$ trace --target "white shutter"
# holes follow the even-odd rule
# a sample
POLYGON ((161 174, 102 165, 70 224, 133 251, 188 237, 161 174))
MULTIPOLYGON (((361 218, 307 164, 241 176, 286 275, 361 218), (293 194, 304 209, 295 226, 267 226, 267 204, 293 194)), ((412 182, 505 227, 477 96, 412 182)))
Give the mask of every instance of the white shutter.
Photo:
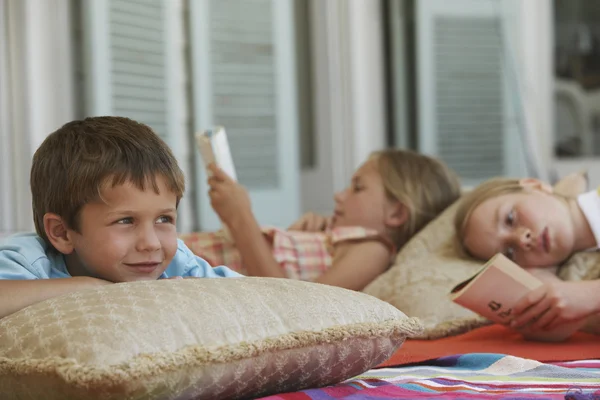
POLYGON ((514 117, 518 106, 515 102, 518 90, 514 77, 515 60, 505 35, 506 16, 503 12, 504 7, 501 0, 480 1, 476 0, 457 0, 450 3, 440 0, 421 0, 417 3, 417 33, 419 116, 419 150, 439 156, 460 174, 465 184, 471 185, 493 176, 523 174, 524 163, 523 154, 519 151, 518 122, 514 117))
MULTIPOLYGON (((195 130, 202 130, 215 125, 223 125, 226 129, 238 178, 251 194, 254 212, 260 223, 284 226, 298 216, 299 208, 298 190, 299 174, 297 139, 297 123, 292 4, 291 0, 194 0, 190 3, 191 19, 191 39, 195 130)), ((206 175, 202 164, 197 162, 200 193, 199 204, 202 229, 217 229, 220 224, 209 203, 206 193, 206 175)))
POLYGON ((109 34, 111 52, 112 88, 112 112, 116 115, 126 116, 149 125, 165 139, 167 131, 166 52, 165 18, 164 2, 160 0, 146 0, 142 1, 126 0, 111 0, 109 10, 109 34))
MULTIPOLYGON (((114 115, 128 117, 148 125, 168 143, 187 177, 190 154, 187 120, 184 19, 183 4, 181 0, 88 0, 83 3, 83 53, 84 58, 83 77, 85 84, 85 115, 114 115)), ((183 232, 197 228, 192 216, 189 192, 193 192, 193 180, 187 179, 188 190, 179 207, 179 227, 183 232)))
POLYGON ((210 57, 213 92, 213 123, 226 127, 240 182, 252 189, 259 188, 277 188, 280 172, 277 167, 277 152, 278 138, 276 133, 275 84, 275 47, 273 33, 273 13, 271 1, 210 0, 210 57))
POLYGON ((167 113, 167 88, 165 17, 164 2, 160 0, 90 0, 85 3, 83 11, 87 21, 82 25, 85 38, 86 58, 85 78, 87 83, 87 114, 96 115, 112 115, 125 116, 147 124, 162 136, 166 137, 167 113))

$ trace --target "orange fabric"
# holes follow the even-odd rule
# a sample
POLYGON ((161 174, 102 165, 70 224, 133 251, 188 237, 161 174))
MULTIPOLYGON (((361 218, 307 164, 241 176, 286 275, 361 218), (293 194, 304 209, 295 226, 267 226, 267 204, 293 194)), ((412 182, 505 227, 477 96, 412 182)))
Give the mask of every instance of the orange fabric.
POLYGON ((579 332, 563 343, 550 343, 527 341, 519 334, 501 325, 492 325, 473 330, 464 334, 435 340, 407 340, 395 354, 379 367, 394 366, 419 362, 450 355, 472 353, 500 353, 544 362, 553 361, 565 361, 587 359, 600 359, 600 336, 579 332))

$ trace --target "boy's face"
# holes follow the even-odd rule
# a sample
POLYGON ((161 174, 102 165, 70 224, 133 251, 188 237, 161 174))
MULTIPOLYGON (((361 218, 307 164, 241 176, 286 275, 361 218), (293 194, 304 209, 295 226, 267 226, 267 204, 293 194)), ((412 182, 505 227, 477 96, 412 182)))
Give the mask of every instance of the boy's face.
POLYGON ((106 186, 102 191, 102 196, 105 202, 100 201, 87 204, 81 209, 79 232, 68 230, 72 242, 74 251, 66 257, 67 267, 72 276, 82 275, 95 277, 114 282, 123 282, 143 280, 155 280, 162 274, 172 260, 177 250, 176 215, 176 196, 167 187, 163 178, 158 176, 156 181, 160 194, 156 193, 151 185, 146 185, 146 191, 141 191, 129 182, 114 187, 106 186))
POLYGON ((523 267, 539 267, 556 266, 567 258, 574 251, 575 239, 574 227, 568 205, 556 196, 541 190, 534 189, 520 193, 508 194, 488 199, 474 209, 466 226, 464 244, 471 254, 486 261, 499 251, 523 267))

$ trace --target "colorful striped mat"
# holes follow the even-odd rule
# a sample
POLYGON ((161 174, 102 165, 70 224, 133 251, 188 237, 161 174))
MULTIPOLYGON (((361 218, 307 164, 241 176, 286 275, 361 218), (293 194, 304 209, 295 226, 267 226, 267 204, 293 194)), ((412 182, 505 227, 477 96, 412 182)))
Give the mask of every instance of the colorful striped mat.
POLYGON ((445 399, 537 399, 600 400, 600 360, 591 360, 543 363, 533 360, 500 354, 484 353, 474 353, 444 357, 413 365, 389 368, 374 369, 352 379, 332 386, 270 396, 263 399, 276 400, 383 399, 422 399, 426 398, 445 399))

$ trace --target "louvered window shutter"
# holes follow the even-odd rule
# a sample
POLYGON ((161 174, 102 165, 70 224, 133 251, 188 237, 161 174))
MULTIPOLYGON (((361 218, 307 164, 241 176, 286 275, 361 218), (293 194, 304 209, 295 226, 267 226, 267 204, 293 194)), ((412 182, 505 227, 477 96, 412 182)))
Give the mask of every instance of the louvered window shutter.
MULTIPOLYGON (((191 2, 192 76, 196 129, 201 130, 216 125, 223 125, 226 129, 239 181, 248 189, 252 199, 254 213, 261 224, 284 226, 298 216, 299 157, 297 145, 297 122, 292 2, 288 0, 199 0, 191 2)), ((199 206, 203 230, 219 228, 219 223, 205 195, 206 189, 204 170, 199 163, 199 206)))
MULTIPOLYGON (((185 54, 183 30, 183 0, 90 0, 82 3, 83 62, 82 73, 85 84, 85 115, 111 115, 124 116, 149 125, 172 149, 186 175, 190 161, 189 136, 186 119, 185 54)), ((179 228, 185 232, 195 228, 191 210, 193 203, 189 201, 189 196, 184 196, 179 207, 179 228)), ((188 179, 188 194, 194 190, 188 179)))
POLYGON ((129 0, 110 0, 109 15, 109 36, 111 55, 111 66, 112 112, 116 115, 127 116, 150 126, 165 139, 167 139, 167 84, 164 0, 154 0, 135 1, 129 0))
POLYGON ((417 4, 417 44, 419 77, 418 92, 420 97, 419 108, 419 150, 439 156, 459 173, 466 185, 474 185, 490 177, 522 173, 524 166, 523 154, 519 152, 517 124, 514 115, 516 111, 514 94, 515 86, 509 85, 512 73, 504 68, 510 67, 505 58, 510 51, 504 36, 505 16, 502 12, 502 2, 498 0, 481 1, 473 0, 457 0, 450 3, 440 0, 420 0, 417 4))

